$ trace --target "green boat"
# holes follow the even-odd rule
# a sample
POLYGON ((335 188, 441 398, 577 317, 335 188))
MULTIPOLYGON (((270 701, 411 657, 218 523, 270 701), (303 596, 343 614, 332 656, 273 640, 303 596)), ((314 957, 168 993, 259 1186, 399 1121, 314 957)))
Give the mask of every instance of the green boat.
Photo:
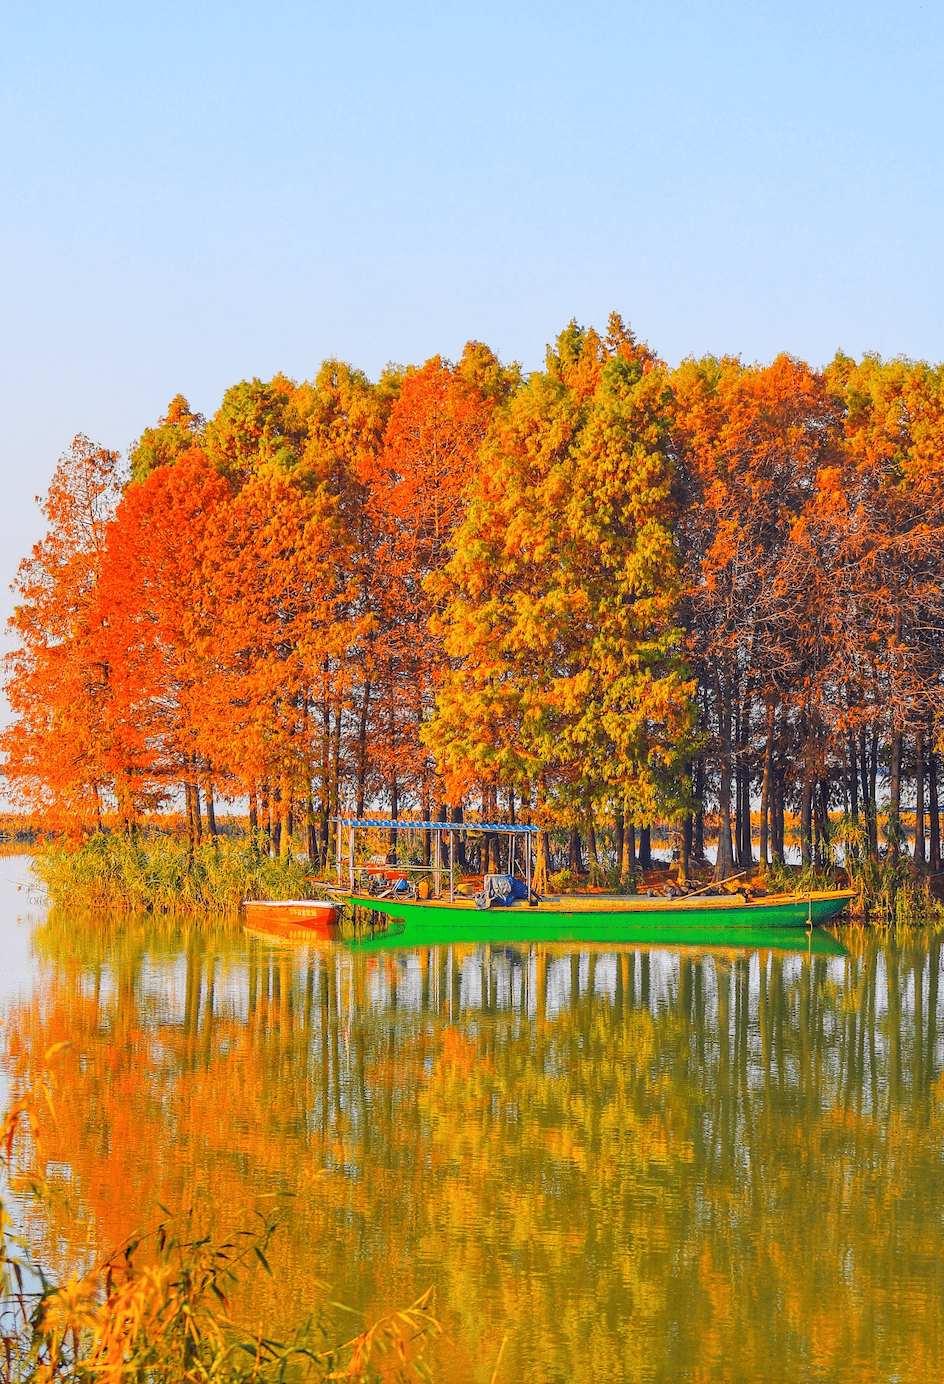
POLYGON ((531 889, 531 839, 536 827, 488 823, 450 823, 338 818, 337 890, 357 908, 375 916, 374 932, 397 921, 421 945, 427 937, 493 941, 521 938, 567 941, 631 941, 643 934, 680 942, 691 932, 748 932, 817 927, 839 916, 855 894, 851 890, 754 895, 745 892, 706 896, 704 890, 676 897, 582 894, 535 898, 531 889), (521 898, 507 904, 481 908, 473 898, 459 896, 455 888, 454 847, 456 833, 463 829, 507 839, 508 879, 522 869, 521 898), (430 833, 432 862, 427 866, 356 864, 355 833, 358 829, 400 831, 406 828, 430 833), (346 861, 341 853, 345 829, 347 833, 346 861))
POLYGON ((816 927, 837 917, 855 895, 853 890, 833 890, 822 894, 768 894, 758 899, 729 894, 727 898, 646 898, 621 894, 565 894, 530 905, 524 902, 481 910, 472 898, 420 900, 413 898, 379 898, 369 894, 350 893, 351 904, 416 927, 429 927, 441 931, 446 927, 495 935, 502 930, 550 931, 569 939, 587 936, 612 937, 629 929, 744 929, 758 927, 766 931, 780 927, 816 927))
POLYGON ((588 932, 603 932, 610 936, 623 927, 761 928, 766 929, 815 927, 836 918, 855 895, 854 890, 770 895, 752 898, 744 896, 669 898, 611 895, 575 895, 544 897, 534 906, 522 901, 483 910, 470 898, 420 900, 406 897, 379 897, 354 891, 349 896, 353 905, 417 926, 474 928, 478 923, 484 931, 508 927, 548 927, 576 937, 588 932))

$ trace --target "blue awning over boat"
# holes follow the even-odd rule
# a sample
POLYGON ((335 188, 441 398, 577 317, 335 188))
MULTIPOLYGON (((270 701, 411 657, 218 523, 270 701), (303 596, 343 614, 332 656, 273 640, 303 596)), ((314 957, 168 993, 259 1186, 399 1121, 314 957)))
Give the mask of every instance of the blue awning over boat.
POLYGON ((362 819, 336 818, 337 823, 342 826, 352 826, 360 828, 430 830, 454 832, 464 830, 471 831, 516 834, 535 833, 540 829, 534 826, 514 824, 484 823, 475 821, 449 822, 429 822, 406 819, 362 819))

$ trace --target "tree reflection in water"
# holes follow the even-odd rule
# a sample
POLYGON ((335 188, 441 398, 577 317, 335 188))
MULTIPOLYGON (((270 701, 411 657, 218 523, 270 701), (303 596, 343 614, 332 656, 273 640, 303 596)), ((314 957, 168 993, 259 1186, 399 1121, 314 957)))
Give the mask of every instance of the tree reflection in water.
POLYGON ((440 1377, 454 1381, 487 1379, 506 1333, 501 1377, 518 1380, 731 1379, 923 1379, 934 1375, 942 1344, 944 1122, 941 1103, 940 939, 921 936, 902 944, 859 935, 845 957, 626 948, 448 947, 369 953, 270 946, 227 925, 214 929, 137 919, 109 923, 53 914, 35 935, 41 963, 35 994, 5 1013, 9 1061, 19 1080, 36 1071, 48 1046, 67 1037, 76 1045, 59 1079, 55 1174, 66 1200, 33 1229, 39 1249, 56 1272, 86 1261, 151 1219, 153 1203, 195 1207, 217 1233, 279 1191, 294 1195, 269 1282, 253 1281, 241 1310, 276 1329, 310 1311, 325 1289, 372 1314, 409 1301, 432 1282, 450 1335, 440 1346, 440 1377))

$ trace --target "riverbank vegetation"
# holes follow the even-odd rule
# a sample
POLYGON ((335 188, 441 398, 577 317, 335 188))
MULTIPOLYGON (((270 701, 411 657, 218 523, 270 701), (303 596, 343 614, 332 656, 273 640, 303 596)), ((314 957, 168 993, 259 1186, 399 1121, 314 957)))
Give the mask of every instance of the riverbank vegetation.
POLYGON ((121 905, 175 911, 235 910, 244 899, 263 898, 280 899, 309 897, 311 864, 304 858, 273 859, 261 847, 262 843, 222 838, 190 845, 187 840, 164 834, 149 835, 96 832, 72 849, 60 843, 44 850, 34 859, 33 869, 54 901, 78 900, 97 906, 121 905))
MULTIPOLYGON (((312 381, 240 382, 206 420, 179 397, 139 439, 126 470, 117 454, 79 437, 61 461, 44 505, 49 533, 21 565, 6 685, 15 720, 2 739, 9 790, 53 827, 80 839, 114 819, 130 842, 148 816, 175 801, 185 804, 189 862, 205 882, 214 868, 200 842, 218 840, 218 804, 239 803, 271 857, 326 865, 339 812, 458 820, 526 817, 566 836, 566 868, 583 877, 592 867, 630 878, 646 862, 653 825, 667 824, 682 875, 706 853, 706 813, 717 815, 716 874, 786 862, 790 813, 796 814, 802 868, 828 870, 839 816, 853 825, 844 852, 895 879, 902 859, 918 875, 941 872, 940 777, 944 609, 944 370, 921 363, 839 356, 822 372, 788 356, 754 367, 733 358, 688 360, 672 371, 614 314, 604 335, 570 324, 548 350, 545 368, 527 376, 475 342, 456 360, 388 368, 375 384, 351 366, 328 360, 312 381)), ((552 866, 548 834, 539 836, 539 880, 552 866)))

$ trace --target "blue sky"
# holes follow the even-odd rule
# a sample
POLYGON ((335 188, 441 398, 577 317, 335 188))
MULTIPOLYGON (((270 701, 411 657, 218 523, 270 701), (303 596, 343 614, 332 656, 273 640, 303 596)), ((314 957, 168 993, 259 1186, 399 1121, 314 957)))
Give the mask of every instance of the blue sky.
POLYGON ((376 376, 386 361, 418 362, 437 352, 454 357, 471 337, 532 369, 569 318, 602 325, 614 307, 670 362, 711 351, 764 360, 785 349, 820 365, 839 348, 942 359, 944 8, 910 3, 522 3, 207 3, 138 5, 7 0, 0 7, 0 282, 2 286, 0 609, 6 614, 17 561, 43 529, 34 501, 76 431, 123 451, 178 391, 207 413, 240 377, 313 374, 324 356, 341 355, 376 376))

